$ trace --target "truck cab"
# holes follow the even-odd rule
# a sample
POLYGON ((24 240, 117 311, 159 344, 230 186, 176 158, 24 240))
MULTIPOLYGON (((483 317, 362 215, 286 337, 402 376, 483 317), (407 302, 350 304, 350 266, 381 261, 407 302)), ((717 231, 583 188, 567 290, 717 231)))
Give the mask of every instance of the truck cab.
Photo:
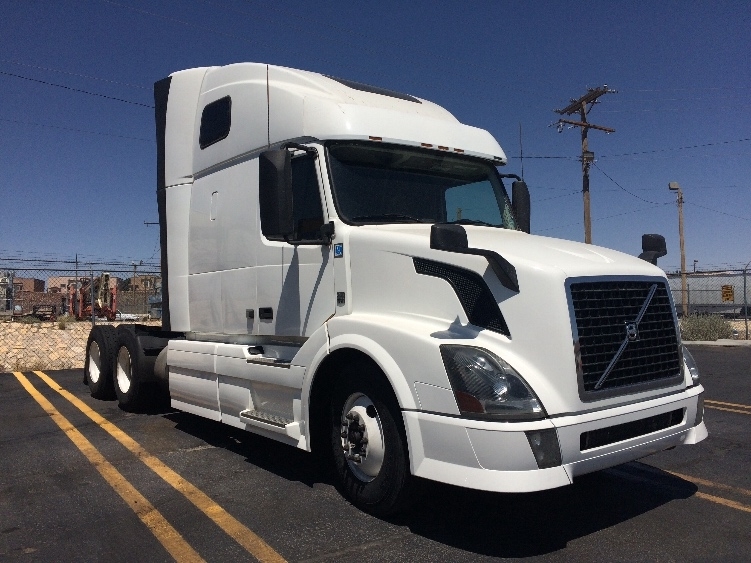
MULTIPOLYGON (((608 249, 529 234, 529 194, 524 183, 502 172, 507 156, 489 132, 462 124, 446 110, 424 99, 306 71, 252 63, 180 71, 155 84, 158 157, 158 196, 162 250, 162 342, 154 373, 168 383, 172 406, 326 456, 334 467, 345 495, 357 506, 379 515, 395 511, 406 501, 413 476, 486 491, 527 492, 567 485, 577 476, 706 438, 698 370, 681 342, 673 301, 663 271, 648 262, 608 249)), ((115 361, 126 383, 149 377, 115 361)))

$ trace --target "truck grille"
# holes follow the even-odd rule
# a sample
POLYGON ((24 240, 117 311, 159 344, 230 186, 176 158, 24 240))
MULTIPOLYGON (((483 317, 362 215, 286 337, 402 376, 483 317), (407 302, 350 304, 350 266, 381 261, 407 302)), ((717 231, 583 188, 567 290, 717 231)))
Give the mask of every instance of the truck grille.
POLYGON ((570 283, 570 294, 575 325, 575 333, 578 337, 577 366, 580 379, 580 395, 588 400, 604 396, 637 391, 631 386, 654 387, 672 384, 670 380, 681 376, 681 358, 672 305, 665 283, 660 280, 620 280, 570 283))

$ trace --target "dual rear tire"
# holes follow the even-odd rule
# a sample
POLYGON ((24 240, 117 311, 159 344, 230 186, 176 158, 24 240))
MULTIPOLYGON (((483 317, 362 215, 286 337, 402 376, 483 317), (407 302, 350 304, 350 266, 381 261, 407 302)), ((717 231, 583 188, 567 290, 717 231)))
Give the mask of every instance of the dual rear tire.
POLYGON ((86 355, 84 369, 84 382, 88 384, 92 397, 99 399, 111 399, 115 397, 112 374, 113 366, 112 360, 117 346, 117 335, 114 327, 107 325, 97 325, 92 328, 87 341, 86 355))
POLYGON ((143 379, 145 364, 144 353, 136 336, 131 330, 118 330, 117 353, 114 358, 113 379, 115 393, 120 406, 125 410, 136 410, 144 404, 143 379))
POLYGON ((134 332, 124 327, 115 328, 109 325, 97 325, 92 328, 87 343, 84 378, 90 389, 92 397, 99 399, 117 399, 123 410, 136 410, 144 404, 143 378, 144 370, 148 367, 144 353, 134 332))

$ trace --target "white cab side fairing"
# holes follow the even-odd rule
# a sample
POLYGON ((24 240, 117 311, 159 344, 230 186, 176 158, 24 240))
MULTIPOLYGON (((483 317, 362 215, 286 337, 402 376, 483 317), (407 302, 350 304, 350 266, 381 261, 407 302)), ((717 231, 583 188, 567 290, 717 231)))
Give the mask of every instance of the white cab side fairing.
MULTIPOLYGON (((201 86, 205 75, 208 68, 196 68, 178 72, 171 75, 165 134, 165 186, 170 187, 192 180, 194 172, 193 161, 193 142, 195 138, 196 122, 196 102, 200 94, 201 86)), ((169 220, 174 219, 170 215, 169 220)))
POLYGON ((188 286, 189 263, 188 250, 189 213, 193 172, 193 151, 192 143, 195 127, 195 105, 207 68, 197 68, 174 73, 171 78, 165 127, 165 173, 167 240, 167 254, 169 277, 167 281, 170 299, 169 304, 172 330, 185 331, 190 329, 188 286))
POLYGON ((277 365, 258 364, 246 345, 190 341, 171 341, 168 347, 168 357, 170 388, 173 406, 194 414, 216 420, 309 450, 307 401, 312 371, 328 353, 328 336, 324 325, 300 346, 265 346, 268 355, 287 360, 277 365), (291 433, 272 428, 262 423, 251 424, 241 418, 241 412, 251 410, 286 421, 300 430, 291 433), (305 395, 302 389, 307 385, 305 395))
POLYGON ((250 334, 255 326, 246 322, 246 310, 256 308, 255 273, 257 239, 251 234, 257 223, 253 200, 254 191, 253 172, 258 168, 251 160, 197 179, 192 188, 189 235, 189 299, 191 315, 191 331, 205 333, 250 334))
POLYGON ((169 275, 168 281, 170 298, 169 304, 172 330, 179 331, 185 331, 190 330, 189 278, 189 252, 188 248, 190 204, 192 183, 171 186, 166 189, 167 229, 167 248, 169 275))

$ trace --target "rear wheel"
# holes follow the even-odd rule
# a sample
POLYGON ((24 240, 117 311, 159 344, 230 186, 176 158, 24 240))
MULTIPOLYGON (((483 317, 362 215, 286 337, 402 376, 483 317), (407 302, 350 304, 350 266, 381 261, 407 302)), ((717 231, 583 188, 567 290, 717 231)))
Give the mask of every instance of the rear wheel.
POLYGON ((99 399, 110 399, 114 398, 113 380, 112 376, 114 355, 116 348, 116 332, 113 326, 107 325, 101 325, 92 327, 87 343, 84 371, 84 380, 89 386, 92 397, 99 399))
POLYGON ((367 364, 345 369, 336 385, 330 408, 330 443, 337 478, 342 492, 353 504, 366 511, 379 516, 385 516, 397 512, 404 507, 408 499, 411 482, 405 434, 398 404, 389 385, 376 367, 367 364))
POLYGON ((144 392, 142 380, 143 368, 143 353, 138 340, 134 333, 129 330, 123 329, 118 331, 117 346, 117 353, 114 363, 113 375, 114 389, 120 406, 126 410, 135 410, 141 407, 144 402, 144 392))

